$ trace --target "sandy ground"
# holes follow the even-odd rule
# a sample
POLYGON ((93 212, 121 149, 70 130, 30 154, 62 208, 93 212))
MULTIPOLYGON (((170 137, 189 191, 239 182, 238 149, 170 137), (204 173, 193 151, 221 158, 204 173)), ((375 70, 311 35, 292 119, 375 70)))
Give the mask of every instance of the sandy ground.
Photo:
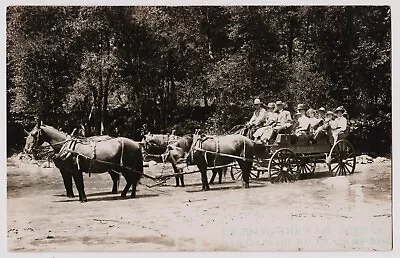
MULTIPOLYGON (((245 250, 249 251, 338 250, 390 250, 392 246, 391 171, 391 162, 357 165, 355 174, 347 177, 327 177, 324 172, 317 172, 314 177, 289 184, 271 184, 264 179, 252 180, 249 189, 241 189, 241 182, 232 181, 228 175, 221 184, 211 185, 212 191, 201 192, 200 174, 193 174, 185 177, 187 186, 175 188, 175 179, 169 180, 165 186, 149 188, 142 184, 151 185, 151 181, 145 180, 139 185, 136 199, 123 199, 118 195, 111 194, 112 181, 108 174, 85 176, 85 186, 88 202, 83 204, 78 201, 78 196, 73 199, 66 198, 61 176, 56 168, 42 168, 36 165, 22 163, 11 158, 7 162, 7 206, 8 210, 7 239, 9 251, 213 251, 228 251, 245 250)), ((157 164, 145 169, 147 174, 159 174, 162 166, 157 164)), ((171 173, 171 168, 168 164, 164 173, 171 173)), ((120 191, 126 182, 121 179, 120 191)))

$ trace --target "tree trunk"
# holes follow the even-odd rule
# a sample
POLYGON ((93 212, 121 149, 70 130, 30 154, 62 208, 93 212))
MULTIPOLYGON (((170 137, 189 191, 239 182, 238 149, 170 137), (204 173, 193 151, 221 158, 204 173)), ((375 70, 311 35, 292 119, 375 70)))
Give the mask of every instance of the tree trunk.
POLYGON ((108 127, 108 106, 109 86, 110 82, 113 72, 112 68, 111 70, 110 68, 107 74, 106 79, 103 86, 103 96, 102 111, 101 120, 102 126, 102 130, 100 133, 101 135, 107 132, 109 128, 108 127))
POLYGON ((293 45, 294 37, 295 23, 295 19, 294 17, 290 17, 289 24, 289 32, 288 45, 288 60, 289 64, 292 64, 293 60, 293 45))

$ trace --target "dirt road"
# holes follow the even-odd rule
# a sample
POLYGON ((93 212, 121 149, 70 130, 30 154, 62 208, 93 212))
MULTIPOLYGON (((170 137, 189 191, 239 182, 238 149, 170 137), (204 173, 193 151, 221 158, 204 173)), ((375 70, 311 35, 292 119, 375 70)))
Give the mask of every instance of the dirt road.
MULTIPOLYGON (((347 177, 327 177, 324 173, 316 172, 316 178, 301 180, 291 184, 271 184, 265 180, 251 181, 250 189, 241 189, 241 182, 232 181, 229 176, 223 179, 223 185, 211 185, 212 191, 201 192, 200 173, 184 177, 187 185, 184 189, 174 187, 174 180, 169 180, 167 186, 149 188, 143 185, 138 186, 137 199, 123 199, 118 195, 111 194, 112 181, 108 174, 85 176, 85 187, 89 202, 81 204, 77 197, 70 199, 66 197, 60 174, 56 168, 41 168, 36 165, 28 165, 14 159, 9 159, 7 168, 8 247, 9 251, 210 251, 227 251, 244 250, 253 251, 306 250, 390 250, 392 245, 391 172, 391 162, 357 165, 355 174, 347 177)), ((147 174, 160 174, 161 165, 153 165, 146 169, 147 174)), ((126 184, 122 178, 120 189, 126 184)), ((150 181, 143 180, 143 184, 151 184, 150 181)), ((170 165, 165 173, 171 173, 170 165)))

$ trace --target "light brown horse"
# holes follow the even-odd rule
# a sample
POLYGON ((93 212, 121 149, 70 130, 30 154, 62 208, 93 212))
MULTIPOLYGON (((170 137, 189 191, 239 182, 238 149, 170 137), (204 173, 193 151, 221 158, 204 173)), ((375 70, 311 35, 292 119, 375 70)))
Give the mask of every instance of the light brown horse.
POLYGON ((125 177, 127 184, 121 194, 121 196, 126 196, 127 192, 132 184, 132 192, 131 197, 135 197, 137 184, 143 172, 143 163, 141 150, 138 143, 126 138, 121 137, 106 139, 97 142, 89 141, 75 140, 70 138, 65 134, 50 126, 37 124, 29 134, 26 140, 25 151, 28 153, 32 152, 33 148, 39 146, 44 142, 48 142, 58 153, 53 160, 55 164, 61 171, 67 191, 67 194, 71 195, 72 191, 72 181, 71 176, 73 177, 79 193, 79 198, 82 203, 87 201, 84 189, 83 172, 90 173, 102 173, 110 171, 114 171, 120 173, 125 177), (68 194, 69 187, 71 192, 68 194))
MULTIPOLYGON (((252 166, 253 158, 253 144, 251 140, 244 136, 238 134, 215 137, 206 137, 196 134, 195 133, 189 154, 187 158, 187 164, 196 164, 201 173, 202 185, 202 190, 205 191, 210 190, 207 178, 207 168, 227 165, 231 163, 235 160, 237 161, 242 171, 244 188, 249 188, 249 177, 252 166)), ((212 172, 220 174, 223 168, 214 168, 212 172)))

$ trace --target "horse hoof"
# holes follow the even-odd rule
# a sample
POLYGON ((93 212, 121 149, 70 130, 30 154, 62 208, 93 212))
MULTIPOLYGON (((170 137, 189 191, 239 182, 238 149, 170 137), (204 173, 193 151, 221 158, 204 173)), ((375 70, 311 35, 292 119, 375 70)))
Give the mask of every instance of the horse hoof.
POLYGON ((248 183, 245 183, 244 186, 244 188, 250 188, 248 183))
POLYGON ((121 195, 121 197, 126 197, 126 193, 122 192, 121 195))
POLYGON ((87 199, 84 199, 79 201, 82 203, 88 202, 87 201, 87 199))
POLYGON ((205 191, 209 191, 211 189, 208 187, 206 187, 201 190, 205 191))
POLYGON ((119 192, 117 191, 112 191, 111 194, 117 194, 119 192))
POLYGON ((76 197, 72 194, 73 195, 67 195, 68 198, 72 198, 76 197))

